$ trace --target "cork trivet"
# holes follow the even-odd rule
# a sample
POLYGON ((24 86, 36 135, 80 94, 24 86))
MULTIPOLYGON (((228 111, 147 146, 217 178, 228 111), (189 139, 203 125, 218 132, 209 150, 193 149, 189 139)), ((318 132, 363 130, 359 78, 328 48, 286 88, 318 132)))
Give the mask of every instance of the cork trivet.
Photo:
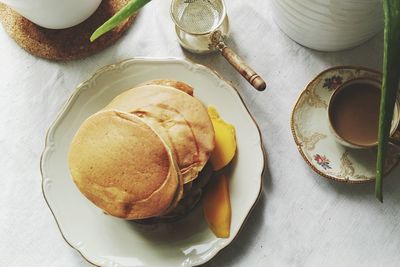
POLYGON ((103 0, 99 7, 92 16, 83 22, 73 27, 65 29, 57 30, 49 29, 38 26, 20 15, 4 4, 0 4, 0 21, 6 31, 23 49, 36 56, 52 60, 67 60, 83 58, 100 51, 118 40, 133 22, 134 16, 128 19, 115 28, 92 43, 89 39, 92 33, 103 23, 129 2, 129 0, 103 0))

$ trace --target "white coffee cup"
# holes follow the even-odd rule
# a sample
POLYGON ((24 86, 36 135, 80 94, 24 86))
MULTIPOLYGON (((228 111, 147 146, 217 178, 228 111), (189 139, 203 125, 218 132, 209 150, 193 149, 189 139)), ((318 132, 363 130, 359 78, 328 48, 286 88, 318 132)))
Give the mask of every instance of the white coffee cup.
POLYGON ((23 16, 39 26, 52 29, 60 29, 72 27, 82 22, 92 15, 101 3, 101 0, 0 0, 1 1, 23 16))

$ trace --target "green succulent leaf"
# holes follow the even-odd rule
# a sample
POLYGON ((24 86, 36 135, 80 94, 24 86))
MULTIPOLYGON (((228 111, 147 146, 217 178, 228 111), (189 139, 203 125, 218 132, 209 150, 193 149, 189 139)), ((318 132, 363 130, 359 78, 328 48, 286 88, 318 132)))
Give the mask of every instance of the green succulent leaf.
POLYGON ((91 35, 90 40, 92 42, 104 34, 111 30, 117 26, 122 22, 137 12, 138 10, 151 1, 152 0, 131 0, 129 3, 120 10, 112 17, 103 24, 91 35))
POLYGON ((389 140, 391 125, 399 82, 400 72, 400 0, 384 0, 383 3, 385 22, 384 39, 384 51, 383 70, 382 93, 380 106, 380 110, 378 142, 378 151, 376 171, 375 194, 378 199, 382 202, 383 200, 382 187, 382 178, 384 174, 384 165, 387 152, 387 147, 389 140))

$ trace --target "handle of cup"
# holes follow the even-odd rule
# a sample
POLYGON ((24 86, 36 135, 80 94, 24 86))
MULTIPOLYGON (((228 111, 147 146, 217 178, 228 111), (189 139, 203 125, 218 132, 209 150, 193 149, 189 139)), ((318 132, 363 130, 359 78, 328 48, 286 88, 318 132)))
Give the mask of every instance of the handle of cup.
POLYGON ((250 67, 236 54, 233 50, 226 46, 226 44, 222 42, 220 42, 217 46, 221 53, 230 64, 249 82, 253 87, 259 91, 263 91, 266 87, 266 84, 264 80, 250 67))
POLYGON ((395 146, 400 148, 400 127, 398 127, 394 133, 389 137, 389 143, 394 145, 395 146))

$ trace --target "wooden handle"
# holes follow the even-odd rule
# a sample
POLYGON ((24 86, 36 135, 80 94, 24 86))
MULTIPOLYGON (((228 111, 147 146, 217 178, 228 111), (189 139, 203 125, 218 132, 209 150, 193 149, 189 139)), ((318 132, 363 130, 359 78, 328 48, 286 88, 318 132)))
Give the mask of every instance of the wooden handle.
POLYGON ((251 68, 231 49, 224 44, 226 43, 220 42, 217 46, 217 47, 221 52, 221 53, 234 68, 239 71, 240 74, 256 89, 260 91, 262 91, 266 88, 266 84, 264 80, 251 68))

